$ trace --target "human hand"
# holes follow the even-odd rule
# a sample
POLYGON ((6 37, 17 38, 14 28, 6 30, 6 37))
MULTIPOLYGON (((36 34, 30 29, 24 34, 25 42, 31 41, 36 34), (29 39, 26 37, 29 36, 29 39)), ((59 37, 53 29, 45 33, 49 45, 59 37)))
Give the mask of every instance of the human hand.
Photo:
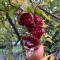
POLYGON ((39 49, 36 49, 32 55, 25 60, 41 60, 44 56, 44 46, 43 45, 39 45, 38 48, 39 49))

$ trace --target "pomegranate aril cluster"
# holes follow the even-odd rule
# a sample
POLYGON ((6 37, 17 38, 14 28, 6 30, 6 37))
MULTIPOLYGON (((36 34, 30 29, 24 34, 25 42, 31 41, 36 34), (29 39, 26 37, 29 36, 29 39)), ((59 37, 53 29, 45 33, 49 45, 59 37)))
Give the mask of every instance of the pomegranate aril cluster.
POLYGON ((18 21, 19 24, 23 26, 30 27, 32 27, 34 24, 34 22, 31 14, 27 13, 23 13, 18 21))
POLYGON ((28 30, 28 31, 31 35, 32 36, 27 36, 21 37, 21 41, 22 40, 26 41, 26 43, 25 45, 30 48, 36 46, 38 46, 40 43, 40 41, 39 41, 41 37, 45 32, 45 29, 42 28, 42 26, 44 22, 44 20, 38 16, 35 16, 30 13, 23 13, 20 17, 18 21, 19 24, 23 26, 26 26, 28 30), (33 44, 31 45, 30 43, 30 46, 27 42, 29 42, 33 44))

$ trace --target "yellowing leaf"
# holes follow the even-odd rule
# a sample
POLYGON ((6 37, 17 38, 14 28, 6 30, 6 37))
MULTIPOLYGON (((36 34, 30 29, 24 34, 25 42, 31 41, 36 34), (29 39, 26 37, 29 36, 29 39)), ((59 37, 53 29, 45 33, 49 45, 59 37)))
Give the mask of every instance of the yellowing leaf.
POLYGON ((52 43, 54 42, 50 39, 52 38, 49 34, 45 33, 44 36, 46 39, 46 41, 50 41, 48 42, 52 43))
POLYGON ((50 39, 52 38, 49 38, 45 39, 51 43, 52 43, 54 42, 50 39))
POLYGON ((46 19, 51 21, 50 15, 49 17, 45 12, 43 12, 42 10, 42 14, 46 19))
POLYGON ((48 60, 48 58, 53 54, 49 55, 48 55, 42 58, 41 60, 48 60))
POLYGON ((43 26, 41 27, 46 28, 49 26, 47 24, 43 23, 43 26))
POLYGON ((52 55, 50 58, 50 60, 54 60, 54 56, 52 55))
POLYGON ((46 37, 52 38, 48 33, 46 33, 45 32, 44 37, 48 38, 46 37))

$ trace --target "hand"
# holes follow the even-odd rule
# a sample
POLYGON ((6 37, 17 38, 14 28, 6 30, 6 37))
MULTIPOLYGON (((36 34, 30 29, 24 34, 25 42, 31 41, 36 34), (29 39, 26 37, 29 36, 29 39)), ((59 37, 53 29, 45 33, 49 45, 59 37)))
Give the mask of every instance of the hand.
POLYGON ((38 48, 39 49, 36 49, 32 55, 28 58, 25 60, 41 60, 44 56, 44 46, 43 45, 39 45, 38 48))

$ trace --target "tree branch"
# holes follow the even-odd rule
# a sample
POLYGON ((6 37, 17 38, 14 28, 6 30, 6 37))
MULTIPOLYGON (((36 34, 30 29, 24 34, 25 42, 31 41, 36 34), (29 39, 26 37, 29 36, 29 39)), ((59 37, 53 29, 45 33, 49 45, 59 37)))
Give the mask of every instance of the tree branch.
POLYGON ((19 33, 17 29, 13 23, 11 18, 10 17, 8 13, 6 13, 6 16, 9 22, 13 28, 18 38, 18 39, 15 44, 15 47, 19 41, 21 42, 22 47, 24 54, 25 57, 24 47, 23 40, 20 40, 20 39, 21 36, 19 36, 19 33))
MULTIPOLYGON (((9 22, 13 28, 18 38, 18 39, 15 44, 15 47, 20 40, 20 37, 18 31, 12 21, 12 20, 8 14, 6 14, 6 16, 9 22)), ((21 43, 22 43, 22 42, 21 41, 21 43)))
POLYGON ((6 45, 2 45, 2 47, 0 44, 0 49, 5 49, 6 47, 6 45))
POLYGON ((19 40, 20 35, 19 37, 19 35, 18 31, 12 21, 12 20, 8 14, 6 14, 6 16, 9 22, 13 28, 19 40))
POLYGON ((60 18, 56 16, 55 15, 50 13, 42 8, 38 6, 39 10, 40 9, 51 16, 60 21, 60 18))

